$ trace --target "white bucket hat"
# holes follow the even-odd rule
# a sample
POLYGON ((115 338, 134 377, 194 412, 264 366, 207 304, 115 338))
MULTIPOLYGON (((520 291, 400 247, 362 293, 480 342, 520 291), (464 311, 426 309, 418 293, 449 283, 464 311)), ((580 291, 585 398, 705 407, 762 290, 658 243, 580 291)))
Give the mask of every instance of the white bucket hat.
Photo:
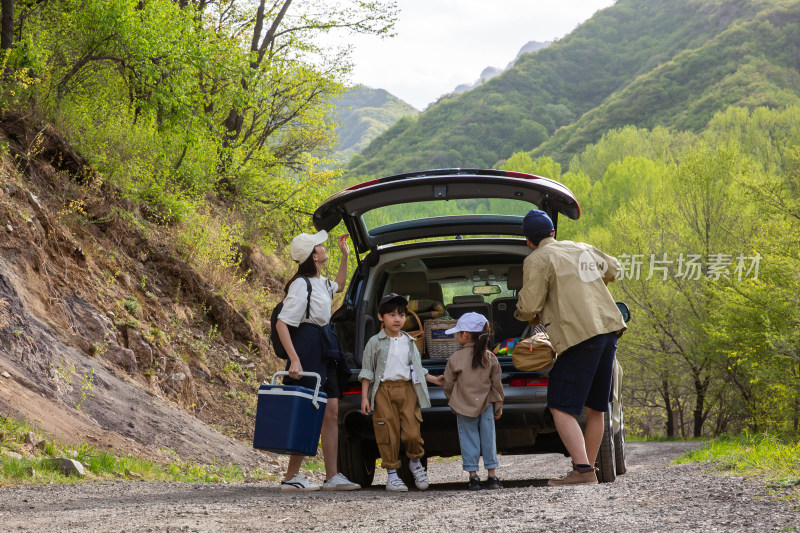
POLYGON ((485 325, 488 321, 486 317, 478 313, 472 312, 467 312, 459 318, 455 327, 449 329, 444 332, 448 335, 460 332, 472 332, 479 333, 483 331, 485 325))
POLYGON ((328 239, 328 233, 324 230, 322 230, 315 234, 302 233, 296 236, 292 241, 290 247, 290 254, 292 259, 300 264, 307 259, 312 254, 314 247, 323 243, 328 239))

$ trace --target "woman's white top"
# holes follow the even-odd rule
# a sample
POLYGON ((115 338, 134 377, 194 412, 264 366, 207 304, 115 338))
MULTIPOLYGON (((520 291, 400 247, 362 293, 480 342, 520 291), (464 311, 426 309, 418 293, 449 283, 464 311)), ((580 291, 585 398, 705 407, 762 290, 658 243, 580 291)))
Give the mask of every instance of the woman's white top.
POLYGON ((307 302, 307 284, 303 278, 295 279, 290 286, 278 319, 291 326, 295 327, 304 322, 308 322, 323 326, 330 322, 331 315, 332 299, 338 288, 338 284, 334 281, 330 281, 326 278, 309 277, 312 289, 311 297, 309 319, 305 318, 307 302))
POLYGON ((409 354, 409 341, 406 336, 401 335, 397 337, 389 337, 390 343, 385 367, 381 381, 395 381, 404 380, 408 381, 410 379, 411 365, 409 354))

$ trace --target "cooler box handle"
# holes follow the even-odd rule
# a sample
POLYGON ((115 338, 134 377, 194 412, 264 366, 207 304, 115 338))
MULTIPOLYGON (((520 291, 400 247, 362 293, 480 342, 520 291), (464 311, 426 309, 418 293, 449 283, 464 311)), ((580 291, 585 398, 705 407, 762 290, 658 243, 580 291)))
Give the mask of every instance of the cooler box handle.
MULTIPOLYGON (((321 377, 318 373, 312 372, 300 372, 299 375, 302 376, 315 377, 317 381, 314 392, 314 395, 312 400, 312 404, 317 410, 319 407, 318 399, 321 382, 321 377)), ((277 371, 273 376, 271 384, 276 386, 276 378, 279 376, 288 376, 290 372, 286 371, 277 371)))

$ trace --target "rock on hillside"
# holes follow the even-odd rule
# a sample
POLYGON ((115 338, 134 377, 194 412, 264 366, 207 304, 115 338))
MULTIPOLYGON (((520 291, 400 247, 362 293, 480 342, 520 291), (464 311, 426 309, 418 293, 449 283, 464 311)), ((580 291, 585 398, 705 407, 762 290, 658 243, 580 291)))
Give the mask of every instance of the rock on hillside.
POLYGON ((7 149, 0 166, 0 376, 0 409, 0 414, 21 418, 73 445, 83 442, 122 453, 146 454, 155 457, 173 456, 200 461, 254 465, 275 459, 252 449, 247 443, 252 426, 257 384, 272 370, 269 359, 257 355, 269 353, 264 337, 251 326, 170 248, 155 224, 146 233, 127 223, 135 208, 118 199, 115 191, 101 180, 59 134, 49 126, 35 125, 22 117, 0 117, 0 145, 7 149))
POLYGON ((470 84, 464 84, 458 85, 452 93, 459 94, 475 88, 485 83, 489 80, 501 74, 510 68, 514 66, 517 61, 523 54, 535 52, 552 44, 552 41, 538 42, 540 41, 529 41, 521 48, 513 60, 504 68, 499 68, 490 66, 485 68, 481 73, 477 81, 470 84))

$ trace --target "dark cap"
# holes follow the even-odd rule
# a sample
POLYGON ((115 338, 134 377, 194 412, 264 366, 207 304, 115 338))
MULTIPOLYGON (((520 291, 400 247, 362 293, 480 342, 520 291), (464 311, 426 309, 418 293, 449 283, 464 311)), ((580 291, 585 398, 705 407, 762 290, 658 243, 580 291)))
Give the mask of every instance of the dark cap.
POLYGON ((408 300, 404 297, 395 293, 389 293, 381 298, 379 305, 382 306, 387 303, 391 301, 396 300, 401 301, 403 306, 408 305, 408 300))
POLYGON ((548 234, 554 231, 554 226, 552 221, 548 215, 543 211, 535 209, 531 209, 524 218, 522 225, 523 233, 529 240, 534 241, 536 237, 540 237, 548 234))

